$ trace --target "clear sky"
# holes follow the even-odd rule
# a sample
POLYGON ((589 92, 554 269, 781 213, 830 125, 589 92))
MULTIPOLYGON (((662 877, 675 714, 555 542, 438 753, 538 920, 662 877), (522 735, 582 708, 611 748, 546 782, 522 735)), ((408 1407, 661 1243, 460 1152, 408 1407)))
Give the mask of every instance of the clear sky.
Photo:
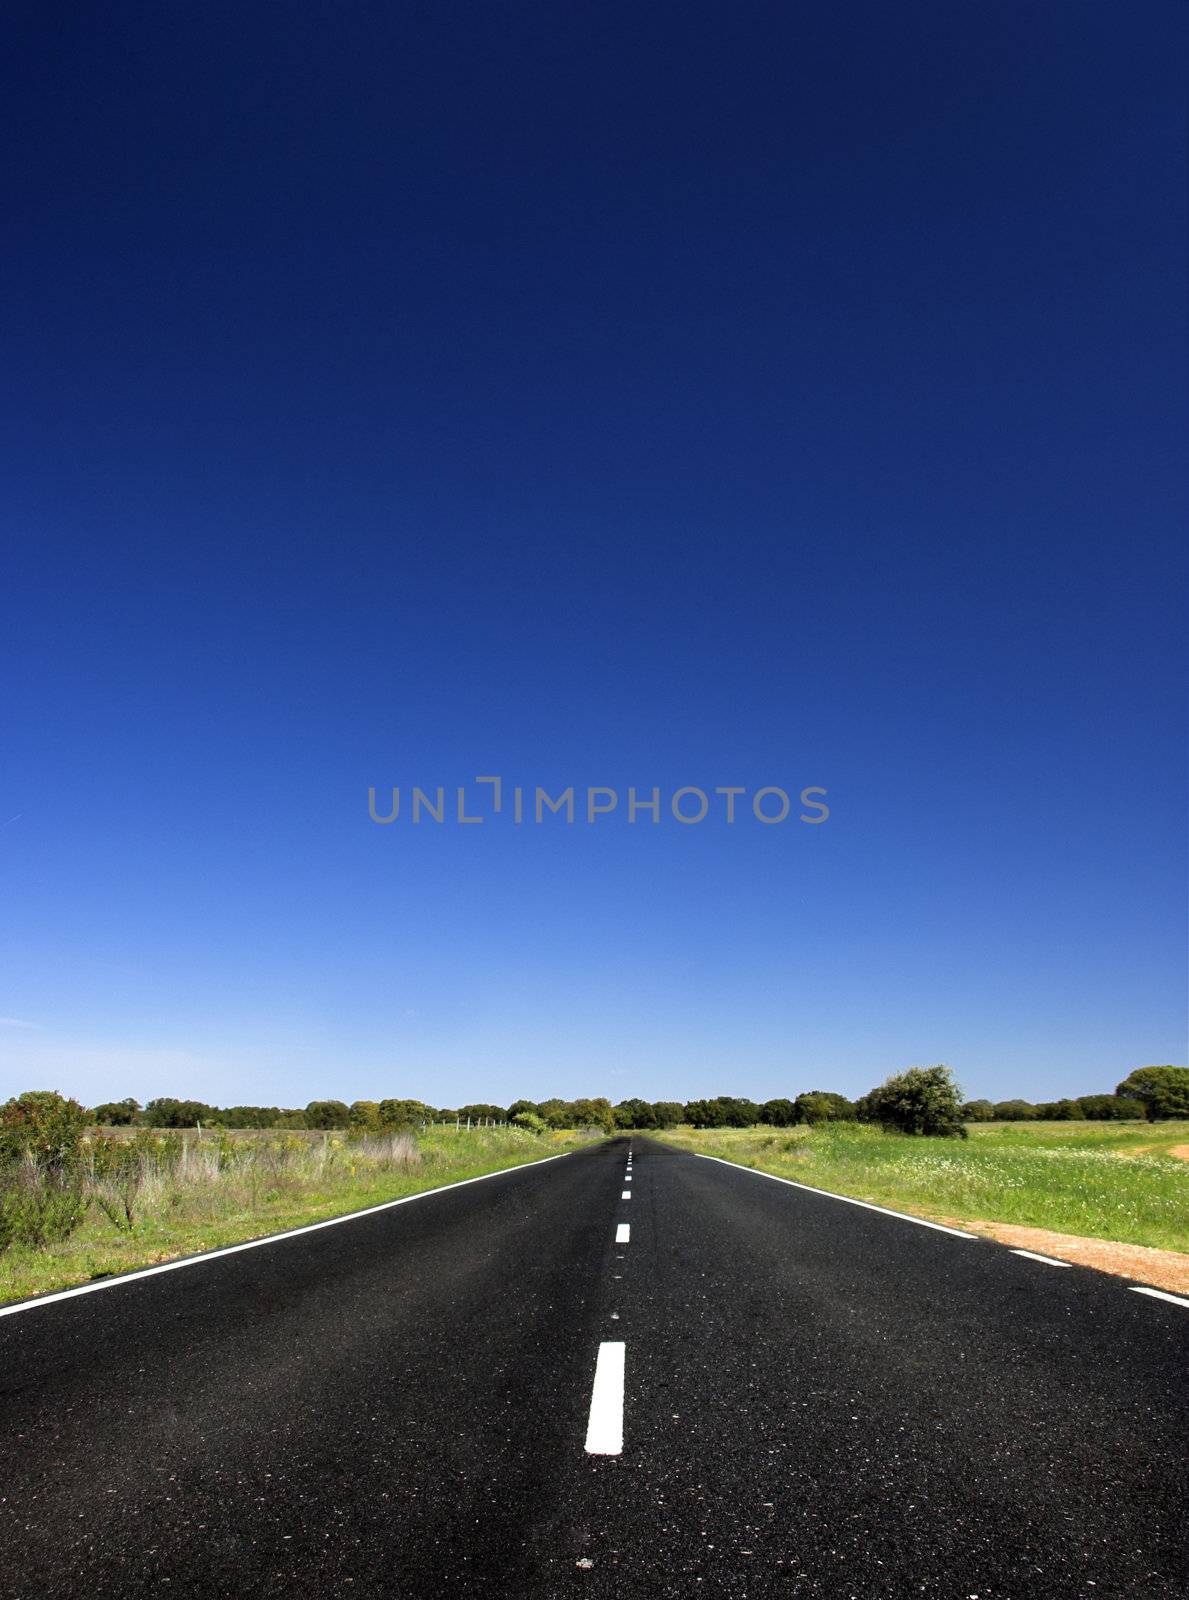
POLYGON ((4 524, 0 587, 0 1093, 54 1086, 86 1100, 171 1093, 227 1103, 415 1095, 442 1106, 475 1098, 860 1092, 906 1064, 949 1062, 970 1095, 1046 1097, 1108 1089, 1136 1065, 1185 1060, 1184 564, 1183 7, 1162 3, 650 4, 237 4, 12 9, 5 25, 4 524), (597 822, 485 823, 370 822, 366 790, 468 784, 483 773, 532 788, 616 787, 621 809, 597 822), (682 823, 625 818, 627 787, 783 786, 794 798, 789 822, 682 823), (825 787, 829 821, 799 823, 797 793, 825 787))

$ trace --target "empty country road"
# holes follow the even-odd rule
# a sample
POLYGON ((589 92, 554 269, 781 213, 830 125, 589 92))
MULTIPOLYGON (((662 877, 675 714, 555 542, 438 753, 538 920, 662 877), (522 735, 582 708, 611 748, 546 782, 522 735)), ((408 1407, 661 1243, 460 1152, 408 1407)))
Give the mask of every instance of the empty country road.
POLYGON ((1081 1268, 1066 1268, 635 1138, 620 1137, 579 1153, 438 1192, 335 1225, 0 1314, 0 1587, 11 1596, 259 1595, 602 1597, 935 1596, 946 1600, 1186 1596, 1188 1307, 1081 1268))

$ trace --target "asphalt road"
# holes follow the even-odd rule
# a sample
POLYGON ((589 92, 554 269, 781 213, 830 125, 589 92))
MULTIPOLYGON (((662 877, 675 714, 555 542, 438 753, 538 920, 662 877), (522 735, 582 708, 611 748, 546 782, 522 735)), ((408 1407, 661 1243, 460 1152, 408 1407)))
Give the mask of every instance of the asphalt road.
POLYGON ((345 1223, 0 1317, 0 1589, 16 1597, 321 1595, 572 1597, 933 1596, 961 1600, 1189 1595, 1187 1425, 1188 1310, 1082 1268, 1062 1269, 637 1139, 626 1185, 627 1139, 345 1223))

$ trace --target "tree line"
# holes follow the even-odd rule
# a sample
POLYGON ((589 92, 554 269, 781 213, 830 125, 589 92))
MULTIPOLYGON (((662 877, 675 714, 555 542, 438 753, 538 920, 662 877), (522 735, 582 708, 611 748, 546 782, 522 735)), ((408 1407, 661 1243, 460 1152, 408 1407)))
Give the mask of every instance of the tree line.
POLYGON ((304 1108, 250 1106, 219 1107, 201 1101, 159 1097, 142 1106, 132 1098, 91 1107, 93 1123, 169 1129, 191 1127, 380 1131, 443 1121, 507 1123, 537 1131, 590 1127, 607 1132, 672 1128, 682 1124, 700 1128, 786 1127, 852 1120, 898 1126, 905 1120, 899 1105, 906 1078, 913 1092, 932 1100, 934 1120, 939 1115, 951 1130, 975 1121, 1102 1120, 1189 1118, 1189 1068, 1151 1065, 1131 1072, 1111 1094, 1097 1093, 1051 1101, 963 1099, 948 1068, 911 1068, 855 1100, 821 1088, 759 1102, 748 1098, 724 1095, 681 1102, 627 1098, 613 1105, 607 1097, 513 1101, 509 1106, 474 1102, 454 1108, 435 1107, 413 1098, 345 1101, 331 1099, 310 1101, 304 1108), (911 1074, 934 1074, 927 1083, 911 1074))

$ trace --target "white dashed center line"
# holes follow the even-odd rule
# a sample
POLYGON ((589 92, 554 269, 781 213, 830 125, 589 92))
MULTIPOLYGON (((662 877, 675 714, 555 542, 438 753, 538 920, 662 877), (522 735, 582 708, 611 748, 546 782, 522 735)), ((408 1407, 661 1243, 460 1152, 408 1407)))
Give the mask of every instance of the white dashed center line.
POLYGON ((617 1227, 615 1238, 615 1242, 618 1244, 630 1242, 630 1225, 626 1223, 620 1223, 617 1227))
POLYGON ((599 1348, 592 1392, 585 1446, 586 1453, 605 1455, 622 1454, 623 1440, 625 1346, 624 1342, 602 1342, 599 1348))
POLYGON ((628 1189, 624 1189, 621 1194, 621 1200, 630 1200, 631 1196, 631 1191, 628 1189))

